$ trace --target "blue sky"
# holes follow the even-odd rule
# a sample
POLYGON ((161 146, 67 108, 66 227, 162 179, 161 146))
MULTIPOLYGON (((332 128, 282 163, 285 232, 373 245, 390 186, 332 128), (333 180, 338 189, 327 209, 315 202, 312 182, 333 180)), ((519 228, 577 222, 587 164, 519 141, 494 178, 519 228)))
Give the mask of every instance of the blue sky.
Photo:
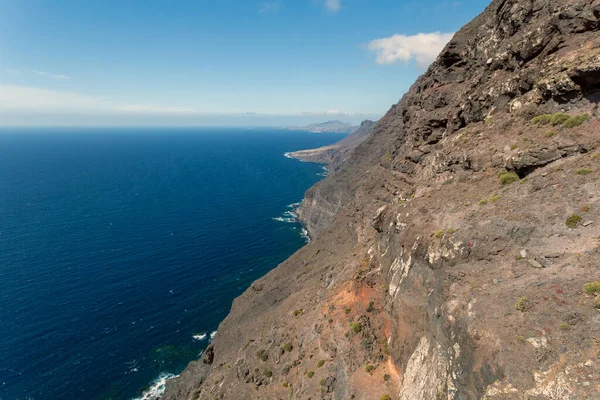
POLYGON ((356 122, 367 117, 381 116, 396 102, 455 32, 487 6, 489 0, 199 0, 191 1, 115 0, 93 1, 0 0, 0 125, 280 125, 338 119, 356 122))

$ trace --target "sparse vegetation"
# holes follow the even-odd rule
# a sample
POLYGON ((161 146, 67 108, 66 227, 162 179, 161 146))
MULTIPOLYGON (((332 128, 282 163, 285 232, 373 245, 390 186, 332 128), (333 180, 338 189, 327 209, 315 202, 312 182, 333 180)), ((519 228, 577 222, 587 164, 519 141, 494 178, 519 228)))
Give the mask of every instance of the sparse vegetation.
POLYGON ((365 367, 365 371, 370 374, 375 370, 375 366, 371 365, 372 364, 367 364, 365 367))
POLYGON ((519 335, 516 337, 518 342, 525 342, 526 338, 521 335, 519 335))
POLYGON ((572 128, 577 127, 581 125, 590 119, 590 116, 587 114, 584 114, 573 117, 572 117, 567 120, 563 123, 563 126, 567 128, 572 128))
POLYGON ((529 298, 524 296, 519 298, 515 304, 515 309, 522 312, 525 312, 529 310, 531 306, 530 300, 528 299, 529 298))
POLYGON ((296 317, 304 313, 304 309, 298 309, 294 311, 293 314, 296 317))
POLYGON ((501 196, 499 195, 493 195, 488 199, 489 203, 495 203, 501 199, 501 196))
POLYGON ((583 288, 584 292, 589 295, 593 295, 600 294, 600 281, 596 281, 594 282, 590 282, 585 284, 583 288))
POLYGON ((562 322, 559 326, 560 329, 563 330, 568 330, 570 329, 570 325, 566 322, 562 322))
POLYGON ((561 125, 563 124, 570 119, 570 115, 563 113, 556 113, 551 116, 550 120, 550 124, 553 126, 561 125))
POLYGON ((567 218, 566 222, 565 222, 567 227, 572 229, 576 228, 581 221, 582 220, 581 216, 574 214, 567 218))
POLYGON ((594 307, 598 308, 599 310, 600 308, 600 295, 598 295, 594 297, 594 307))
MULTIPOLYGON (((563 113, 556 113, 554 114, 545 114, 534 117, 531 121, 533 124, 540 125, 549 125, 556 126, 561 125, 567 128, 571 128, 579 126, 590 119, 590 117, 588 114, 584 114, 571 117, 567 114, 563 113)), ((548 138, 555 135, 547 136, 548 138)))
POLYGON ((513 144, 510 146, 511 150, 516 150, 518 146, 516 145, 518 144, 513 144))
POLYGON ((434 231, 434 238, 438 239, 442 239, 444 236, 444 231, 440 229, 434 231))
POLYGON ((319 360, 317 364, 317 367, 320 368, 324 365, 325 361, 326 360, 319 360))
POLYGON ((479 203, 480 206, 484 206, 488 204, 492 204, 498 202, 502 197, 499 195, 496 194, 491 196, 487 199, 482 199, 479 203))
POLYGON ((557 134, 553 131, 548 131, 545 135, 546 138, 551 138, 555 136, 557 134))
POLYGON ((518 179, 520 179, 518 175, 514 172, 511 172, 504 170, 498 173, 499 180, 501 185, 505 186, 520 180, 518 179))
POLYGON ((485 120, 485 125, 487 126, 491 126, 493 124, 494 120, 495 119, 491 116, 488 116, 485 120))
POLYGON ((552 114, 543 114, 533 118, 531 121, 533 124, 540 125, 545 125, 549 124, 552 118, 552 114))
POLYGON ((292 349, 293 347, 291 343, 286 343, 282 345, 282 349, 284 352, 288 352, 289 353, 292 349))
POLYGON ((588 168, 580 168, 576 170, 575 173, 579 175, 587 175, 593 172, 594 171, 588 168))
POLYGON ((380 400, 391 400, 391 397, 389 395, 385 395, 381 397, 380 400))
POLYGON ((273 374, 272 373, 270 370, 264 370, 264 372, 263 373, 265 377, 270 378, 271 378, 273 374))
POLYGON ((351 311, 351 309, 349 308, 345 308, 344 310, 345 314, 349 314, 351 311))
POLYGON ((355 322, 352 322, 350 325, 350 327, 353 333, 356 334, 360 333, 362 329, 360 324, 355 322))
POLYGON ((388 382, 390 379, 391 378, 389 374, 384 374, 383 379, 386 382, 388 382))
POLYGON ((590 210, 590 206, 587 204, 583 206, 582 207, 580 210, 585 213, 589 212, 590 210))
POLYGON ((310 378, 312 378, 314 376, 314 372, 312 371, 308 371, 307 373, 307 377, 310 378))
POLYGON ((266 362, 268 359, 268 355, 266 351, 266 350, 262 349, 264 350, 259 350, 256 354, 259 359, 264 362, 266 362))

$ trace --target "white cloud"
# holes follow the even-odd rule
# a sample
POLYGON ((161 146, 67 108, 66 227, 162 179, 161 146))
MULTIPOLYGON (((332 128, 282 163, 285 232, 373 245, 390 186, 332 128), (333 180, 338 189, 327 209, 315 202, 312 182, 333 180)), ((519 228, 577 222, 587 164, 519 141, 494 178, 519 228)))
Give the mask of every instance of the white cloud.
POLYGON ((70 79, 71 78, 65 75, 55 74, 54 74, 43 71, 36 70, 32 70, 33 73, 43 76, 49 77, 53 79, 58 79, 62 80, 66 79, 70 79))
POLYGON ((341 7, 341 0, 325 0, 325 7, 330 11, 335 13, 339 11, 341 7))
POLYGON ((415 35, 408 36, 397 34, 390 37, 378 39, 371 41, 368 46, 369 50, 377 54, 376 62, 379 64, 390 64, 400 60, 407 62, 414 60, 419 67, 424 68, 433 62, 444 47, 453 37, 455 33, 447 33, 436 32, 432 33, 419 33, 415 35))
POLYGON ((259 12, 262 13, 275 13, 279 11, 280 11, 283 6, 283 4, 281 0, 270 0, 264 2, 260 4, 259 8, 259 12))

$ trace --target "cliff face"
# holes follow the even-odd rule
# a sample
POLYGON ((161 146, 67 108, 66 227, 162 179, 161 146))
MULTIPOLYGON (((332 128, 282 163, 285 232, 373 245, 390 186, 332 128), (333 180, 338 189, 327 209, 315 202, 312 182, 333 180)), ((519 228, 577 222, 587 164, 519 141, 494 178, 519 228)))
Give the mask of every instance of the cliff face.
POLYGON ((459 31, 428 70, 376 126, 371 136, 355 150, 343 167, 308 191, 302 212, 314 240, 236 299, 230 313, 202 358, 169 384, 164 399, 379 399, 386 395, 393 399, 600 399, 600 297, 586 283, 600 280, 600 166, 598 104, 600 97, 600 0, 495 0, 481 15, 459 31))

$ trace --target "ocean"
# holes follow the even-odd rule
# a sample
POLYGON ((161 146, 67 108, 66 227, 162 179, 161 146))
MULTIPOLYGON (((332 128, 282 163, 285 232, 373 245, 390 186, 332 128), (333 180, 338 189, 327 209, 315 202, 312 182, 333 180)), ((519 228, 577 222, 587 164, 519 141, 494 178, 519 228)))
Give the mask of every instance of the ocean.
POLYGON ((166 377, 180 373, 191 360, 197 359, 230 309, 231 301, 245 290, 250 283, 278 265, 307 242, 301 225, 293 218, 293 209, 309 187, 322 178, 322 166, 285 158, 286 152, 323 146, 340 140, 344 135, 264 129, 90 129, 0 129, 0 400, 32 399, 119 399, 152 398, 166 377))

